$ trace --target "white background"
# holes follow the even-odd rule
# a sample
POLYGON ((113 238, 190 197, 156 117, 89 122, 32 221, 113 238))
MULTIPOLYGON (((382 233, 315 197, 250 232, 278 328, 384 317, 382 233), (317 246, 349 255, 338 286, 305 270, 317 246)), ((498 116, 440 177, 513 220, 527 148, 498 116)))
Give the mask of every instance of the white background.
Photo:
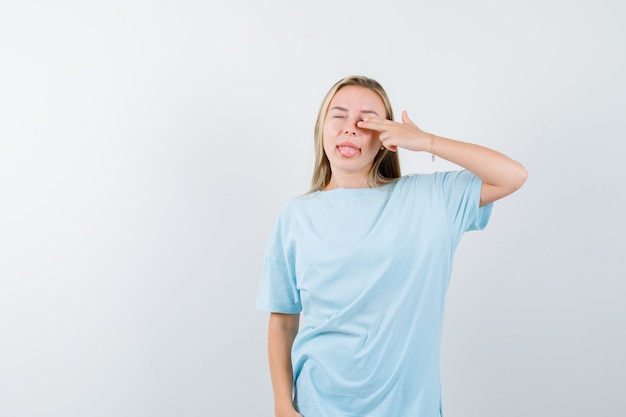
MULTIPOLYGON (((318 106, 329 87, 345 75, 362 74, 378 79, 387 90, 398 116, 403 108, 426 131, 495 148, 524 163, 531 176, 522 190, 497 204, 487 231, 467 234, 458 251, 448 299, 442 351, 442 374, 446 417, 587 416, 626 415, 626 272, 624 152, 626 148, 626 4, 622 0, 436 1, 237 1, 221 2, 182 0, 57 1, 1 0, 0 9, 0 417, 49 417, 272 416, 272 399, 266 360, 266 315, 253 309, 266 239, 281 203, 308 190, 313 160, 312 131, 318 106)), ((401 152, 404 173, 449 169, 447 163, 401 152)))

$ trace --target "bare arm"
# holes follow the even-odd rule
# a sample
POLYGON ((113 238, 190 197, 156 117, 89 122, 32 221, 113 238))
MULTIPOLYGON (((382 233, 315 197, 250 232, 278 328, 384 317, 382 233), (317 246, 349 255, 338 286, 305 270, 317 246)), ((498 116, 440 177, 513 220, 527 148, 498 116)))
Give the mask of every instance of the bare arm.
POLYGON ((295 410, 293 406, 293 374, 291 358, 291 351, 294 339, 298 331, 299 325, 299 314, 292 314, 270 313, 268 336, 268 351, 270 371, 274 395, 276 417, 292 417, 301 416, 295 410))
POLYGON ((397 151, 398 147, 416 151, 432 152, 440 157, 458 165, 476 175, 483 183, 481 190, 480 202, 481 206, 491 203, 512 193, 523 185, 527 177, 527 171, 520 163, 494 150, 478 145, 440 137, 423 131, 409 119, 405 110, 402 114, 402 123, 380 119, 366 119, 359 123, 359 127, 378 131, 380 140, 387 149, 397 151))
POLYGON ((518 162, 496 151, 479 145, 457 141, 433 135, 432 140, 435 154, 468 170, 481 179, 483 183, 480 196, 480 205, 483 206, 500 199, 514 192, 522 186, 526 180, 527 173, 524 167, 518 162))

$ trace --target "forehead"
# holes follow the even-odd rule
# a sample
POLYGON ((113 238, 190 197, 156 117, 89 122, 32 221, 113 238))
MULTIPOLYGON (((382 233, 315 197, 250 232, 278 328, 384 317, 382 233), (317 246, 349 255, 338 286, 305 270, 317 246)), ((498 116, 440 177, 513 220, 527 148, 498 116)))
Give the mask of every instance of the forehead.
POLYGON ((383 116, 385 112, 385 106, 380 96, 372 90, 368 88, 360 86, 354 86, 350 85, 343 88, 336 92, 330 103, 330 108, 337 106, 343 107, 349 109, 350 111, 371 110, 381 111, 383 116))

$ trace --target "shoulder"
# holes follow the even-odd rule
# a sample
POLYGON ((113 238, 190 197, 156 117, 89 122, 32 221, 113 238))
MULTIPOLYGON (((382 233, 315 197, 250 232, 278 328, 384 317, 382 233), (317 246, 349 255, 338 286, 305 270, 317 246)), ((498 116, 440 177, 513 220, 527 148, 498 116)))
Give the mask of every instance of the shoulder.
POLYGON ((401 194, 405 198, 411 198, 408 196, 414 196, 420 200, 424 200, 426 195, 430 199, 439 197, 443 198, 451 193, 462 193, 466 190, 480 189, 481 181, 473 174, 466 170, 461 170, 457 171, 441 171, 423 174, 408 174, 398 179, 394 184, 393 194, 401 194))
POLYGON ((408 188, 423 187, 428 186, 440 180, 442 172, 436 172, 434 173, 424 173, 426 174, 415 173, 407 174, 399 178, 395 181, 393 186, 395 190, 404 190, 408 188))
POLYGON ((282 219, 284 220, 292 218, 300 213, 310 210, 311 206, 314 205, 319 193, 320 192, 313 192, 301 195, 292 198, 283 203, 279 210, 278 215, 278 219, 282 219))
POLYGON ((425 185, 449 183, 459 181, 466 182, 470 182, 478 178, 473 174, 466 170, 459 170, 457 171, 439 171, 431 173, 419 174, 420 173, 407 174, 398 179, 397 184, 400 185, 425 185))
POLYGON ((300 210, 315 203, 321 193, 318 191, 313 192, 309 192, 292 198, 283 204, 281 211, 288 211, 300 210))

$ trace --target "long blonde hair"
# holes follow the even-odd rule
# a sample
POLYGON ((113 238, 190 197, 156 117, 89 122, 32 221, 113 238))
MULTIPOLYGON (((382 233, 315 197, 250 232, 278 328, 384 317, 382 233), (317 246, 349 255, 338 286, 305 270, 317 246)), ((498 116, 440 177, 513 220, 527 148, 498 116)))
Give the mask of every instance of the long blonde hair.
MULTIPOLYGON (((348 86, 359 86, 367 88, 378 94, 384 105, 386 113, 385 118, 393 121, 393 113, 390 101, 383 87, 375 80, 362 76, 350 76, 340 80, 332 86, 322 102, 316 121, 314 133, 315 163, 310 192, 319 191, 328 185, 332 174, 331 167, 323 146, 323 125, 331 102, 335 94, 342 88, 348 86)), ((386 184, 401 176, 398 152, 392 152, 384 147, 375 157, 366 182, 369 187, 374 187, 386 184)))

